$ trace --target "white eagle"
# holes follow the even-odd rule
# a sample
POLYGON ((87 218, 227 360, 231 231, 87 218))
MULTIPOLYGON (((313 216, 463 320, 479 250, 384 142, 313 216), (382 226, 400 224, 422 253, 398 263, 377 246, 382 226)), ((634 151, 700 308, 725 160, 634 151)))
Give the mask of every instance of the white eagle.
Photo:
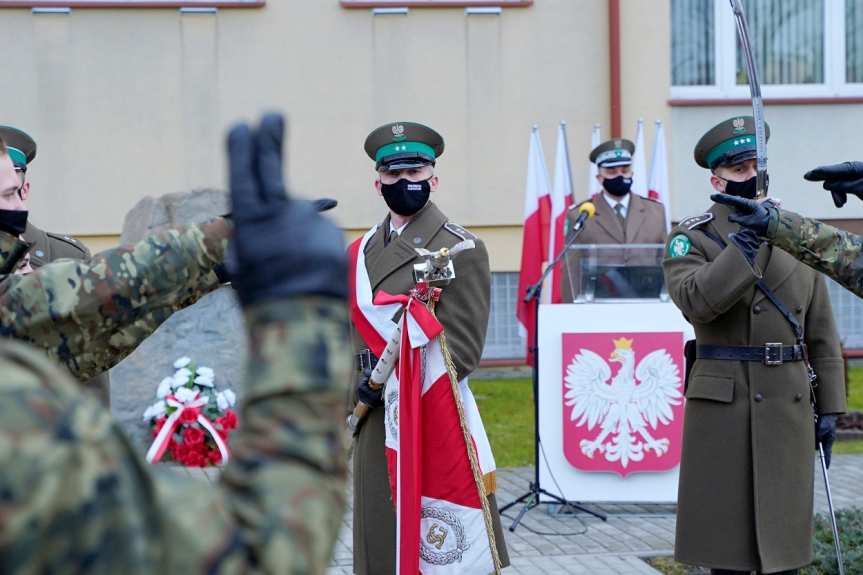
POLYGON ((667 351, 663 349, 652 351, 636 365, 631 339, 622 338, 613 340, 615 347, 608 360, 621 365, 613 379, 611 368, 601 356, 587 349, 581 349, 568 366, 565 378, 565 405, 572 407, 569 418, 578 428, 586 424, 589 432, 599 423, 600 431, 594 440, 583 439, 580 443, 582 453, 592 459, 596 450, 603 454, 607 461, 619 461, 624 468, 632 461, 642 461, 646 450, 653 450, 658 457, 668 452, 669 439, 652 437, 647 425, 655 431, 659 423, 666 425, 674 419, 672 406, 680 405, 682 399, 679 370, 667 351))

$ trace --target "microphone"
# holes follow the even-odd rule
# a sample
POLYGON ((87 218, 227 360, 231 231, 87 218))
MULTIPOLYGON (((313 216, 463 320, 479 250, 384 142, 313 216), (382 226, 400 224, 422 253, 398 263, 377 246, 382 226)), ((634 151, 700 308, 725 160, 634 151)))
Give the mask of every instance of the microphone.
POLYGON ((577 231, 582 228, 587 220, 595 215, 596 207, 594 203, 590 201, 586 201, 578 206, 578 211, 579 213, 573 227, 573 231, 577 231))

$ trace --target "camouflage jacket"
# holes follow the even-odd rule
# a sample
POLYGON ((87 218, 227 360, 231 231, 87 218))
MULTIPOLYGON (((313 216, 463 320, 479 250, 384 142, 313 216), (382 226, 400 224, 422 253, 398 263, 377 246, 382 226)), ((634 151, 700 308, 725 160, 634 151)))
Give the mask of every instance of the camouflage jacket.
POLYGON ((767 236, 772 244, 781 248, 802 262, 830 277, 859 296, 863 297, 863 260, 860 255, 863 250, 863 237, 786 210, 776 209, 777 217, 772 217, 768 227, 767 236))
POLYGON ((131 575, 161 573, 324 573, 331 555, 345 503, 345 459, 342 412, 350 368, 347 315, 343 302, 329 298, 305 297, 262 304, 246 311, 251 345, 238 430, 231 437, 232 458, 217 483, 180 475, 177 471, 144 463, 103 407, 41 354, 18 342, 0 340, 0 491, 0 518, 0 573, 98 573, 131 575))
POLYGON ((26 243, 0 231, 0 270, 7 270, 0 278, 0 336, 12 337, 33 343, 69 369, 79 380, 86 380, 119 363, 174 312, 193 303, 220 285, 213 269, 223 261, 231 226, 226 220, 218 219, 201 225, 193 225, 152 235, 134 245, 107 250, 87 261, 59 260, 46 265, 27 275, 16 275, 7 273, 30 246, 26 243))

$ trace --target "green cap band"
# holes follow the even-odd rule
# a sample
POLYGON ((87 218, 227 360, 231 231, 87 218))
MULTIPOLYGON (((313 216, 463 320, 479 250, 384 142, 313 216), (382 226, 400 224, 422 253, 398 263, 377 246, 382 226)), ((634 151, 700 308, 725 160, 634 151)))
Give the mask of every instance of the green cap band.
POLYGON ((706 161, 707 165, 712 168, 716 160, 742 146, 753 147, 755 146, 755 136, 750 134, 729 139, 724 141, 715 147, 707 154, 706 161))
POLYGON ((418 153, 426 156, 433 160, 437 158, 433 148, 421 142, 408 141, 406 142, 395 142, 385 145, 378 149, 375 155, 375 161, 379 162, 384 158, 393 154, 410 153, 418 153))
POLYGON ((27 160, 26 156, 23 151, 22 151, 17 148, 7 145, 8 154, 10 157, 14 165, 18 167, 27 166, 27 160))

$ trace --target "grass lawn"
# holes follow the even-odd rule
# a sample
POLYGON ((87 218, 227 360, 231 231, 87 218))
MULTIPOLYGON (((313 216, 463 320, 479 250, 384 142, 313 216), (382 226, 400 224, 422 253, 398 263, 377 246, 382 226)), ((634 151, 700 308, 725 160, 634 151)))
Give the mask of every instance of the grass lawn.
POLYGON ((534 411, 530 379, 519 379, 481 380, 475 379, 469 383, 477 401, 484 425, 490 440, 497 467, 510 467, 531 465, 534 461, 534 411))
MULTIPOLYGON (((534 463, 533 435, 533 402, 530 379, 506 379, 482 380, 474 379, 470 384, 478 403, 485 427, 489 436, 496 462, 498 467, 526 466, 534 463)), ((849 411, 863 411, 863 367, 849 369, 849 411)), ((834 453, 856 453, 863 454, 863 440, 837 442, 834 446, 834 453)))

